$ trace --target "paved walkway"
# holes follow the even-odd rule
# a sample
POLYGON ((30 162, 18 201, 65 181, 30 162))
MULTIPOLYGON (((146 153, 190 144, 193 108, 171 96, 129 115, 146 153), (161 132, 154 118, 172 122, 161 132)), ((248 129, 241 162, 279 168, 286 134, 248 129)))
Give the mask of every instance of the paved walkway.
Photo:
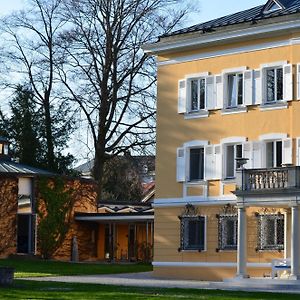
POLYGON ((72 283, 84 283, 126 286, 146 287, 167 288, 183 288, 206 289, 211 289, 243 291, 259 291, 285 293, 300 293, 300 284, 293 281, 285 281, 275 282, 268 279, 246 279, 241 281, 227 282, 216 282, 198 281, 180 280, 155 278, 152 272, 146 272, 144 273, 116 274, 102 275, 67 276, 41 277, 24 278, 24 280, 45 281, 65 282, 72 283))

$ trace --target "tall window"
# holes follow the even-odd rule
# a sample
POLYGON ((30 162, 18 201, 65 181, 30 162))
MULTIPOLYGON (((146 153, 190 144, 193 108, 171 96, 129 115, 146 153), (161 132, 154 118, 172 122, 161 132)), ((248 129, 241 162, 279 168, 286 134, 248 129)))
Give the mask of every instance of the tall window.
POLYGON ((242 158, 243 154, 243 149, 242 144, 236 144, 234 145, 227 145, 225 149, 226 149, 226 154, 225 152, 226 160, 226 172, 225 177, 228 178, 234 178, 236 175, 236 169, 237 167, 236 158, 242 158))
POLYGON ((204 178, 204 149, 203 147, 201 148, 191 148, 190 150, 190 154, 189 173, 189 180, 192 181, 196 181, 203 180, 204 178))
POLYGON ((237 241, 238 223, 238 219, 237 215, 220 215, 219 218, 218 222, 219 240, 219 250, 236 250, 237 248, 237 241))
POLYGON ((206 108, 206 84, 206 80, 205 78, 201 78, 199 79, 195 79, 191 80, 191 85, 190 100, 191 98, 190 107, 190 111, 192 112, 196 112, 200 110, 202 110, 206 108))
POLYGON ((229 74, 228 77, 228 105, 227 103, 228 108, 235 107, 240 106, 238 105, 243 105, 243 74, 241 73, 236 73, 232 74, 229 74))
POLYGON ((258 215, 258 250, 284 250, 284 215, 280 214, 271 214, 269 215, 258 215))
POLYGON ((266 166, 267 168, 280 167, 282 166, 282 141, 269 141, 271 142, 266 142, 266 166))
POLYGON ((183 250, 199 250, 197 251, 205 250, 205 217, 199 216, 188 216, 186 217, 182 217, 181 220, 181 245, 180 249, 183 250))
POLYGON ((284 68, 281 67, 277 68, 271 68, 266 70, 266 98, 267 103, 270 103, 283 100, 283 69, 284 68))

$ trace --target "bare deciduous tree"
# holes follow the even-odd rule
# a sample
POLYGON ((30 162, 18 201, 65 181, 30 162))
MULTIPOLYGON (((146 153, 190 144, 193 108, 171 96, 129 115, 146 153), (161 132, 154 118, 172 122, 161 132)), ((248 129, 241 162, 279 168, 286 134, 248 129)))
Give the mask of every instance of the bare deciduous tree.
POLYGON ((46 159, 48 168, 57 172, 58 168, 55 153, 55 146, 65 145, 66 131, 70 129, 70 124, 65 117, 65 112, 68 108, 65 103, 60 103, 56 101, 56 94, 55 89, 58 90, 59 81, 55 74, 55 69, 58 50, 59 46, 56 40, 66 22, 61 19, 60 8, 62 4, 63 0, 29 0, 25 9, 14 13, 1 19, 2 46, 1 57, 3 61, 2 67, 6 67, 7 80, 4 82, 8 87, 13 88, 19 85, 20 81, 29 82, 34 94, 36 103, 40 106, 43 115, 46 145, 46 159), (63 118, 56 118, 59 113, 63 118))
POLYGON ((67 0, 65 4, 64 15, 68 28, 61 36, 60 44, 63 50, 61 54, 60 75, 71 97, 70 99, 76 102, 84 114, 90 128, 95 150, 94 177, 99 182, 98 191, 100 197, 102 190, 103 167, 106 161, 111 158, 131 150, 137 151, 155 143, 156 83, 156 64, 154 58, 146 56, 140 48, 144 44, 154 40, 153 38, 172 30, 187 15, 187 9, 183 7, 181 0, 67 0), (174 10, 174 5, 181 3, 181 6, 174 10))

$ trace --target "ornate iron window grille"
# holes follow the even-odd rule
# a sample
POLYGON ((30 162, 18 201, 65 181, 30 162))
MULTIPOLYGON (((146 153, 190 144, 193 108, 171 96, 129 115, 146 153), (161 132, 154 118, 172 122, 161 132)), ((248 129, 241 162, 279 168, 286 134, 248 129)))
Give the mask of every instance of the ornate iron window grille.
POLYGON ((217 251, 222 250, 237 250, 238 226, 238 217, 235 213, 234 215, 219 215, 218 218, 218 247, 217 251))
POLYGON ((177 251, 192 250, 197 251, 201 252, 201 251, 205 250, 205 217, 199 215, 198 211, 192 204, 187 204, 181 216, 179 216, 180 222, 180 247, 177 251))
POLYGON ((268 250, 276 250, 280 251, 284 250, 284 215, 279 213, 277 214, 257 214, 258 232, 258 242, 257 251, 268 250))

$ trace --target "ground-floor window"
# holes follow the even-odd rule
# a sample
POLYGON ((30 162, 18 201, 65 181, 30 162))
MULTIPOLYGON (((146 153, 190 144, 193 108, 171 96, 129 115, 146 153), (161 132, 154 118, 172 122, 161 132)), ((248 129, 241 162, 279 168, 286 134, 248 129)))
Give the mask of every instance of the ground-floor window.
POLYGON ((257 216, 258 220, 258 250, 284 250, 284 214, 265 214, 257 216))
POLYGON ((200 251, 205 250, 205 217, 201 216, 192 216, 190 217, 181 217, 181 245, 180 250, 196 250, 200 251))
POLYGON ((219 216, 218 217, 218 242, 219 240, 218 250, 236 250, 237 248, 237 241, 238 223, 238 219, 237 215, 221 215, 219 216))

